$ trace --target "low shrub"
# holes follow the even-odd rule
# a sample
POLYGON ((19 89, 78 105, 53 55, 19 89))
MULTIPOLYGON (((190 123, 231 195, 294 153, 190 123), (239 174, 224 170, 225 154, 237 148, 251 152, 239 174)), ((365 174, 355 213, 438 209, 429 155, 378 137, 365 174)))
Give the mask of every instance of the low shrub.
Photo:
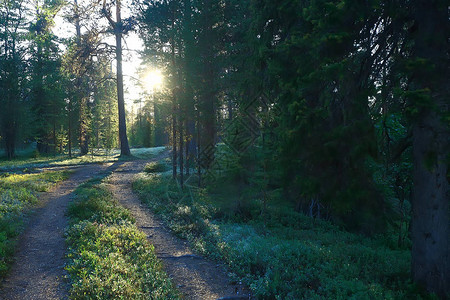
POLYGON ((249 218, 229 217, 232 205, 224 205, 226 197, 216 198, 201 189, 185 189, 184 193, 171 178, 162 174, 140 175, 133 184, 141 199, 145 203, 158 214, 174 232, 188 239, 195 249, 211 257, 226 261, 237 280, 241 280, 249 286, 257 298, 262 299, 413 299, 430 298, 426 294, 420 293, 410 280, 410 249, 393 249, 378 238, 369 238, 358 234, 350 233, 324 220, 315 220, 297 212, 287 204, 280 201, 269 204, 265 215, 255 213, 249 218))
POLYGON ((145 165, 147 166, 144 167, 144 171, 148 173, 159 173, 164 172, 168 170, 168 168, 166 164, 161 162, 155 161, 156 162, 151 162, 145 165))
POLYGON ((76 198, 68 210, 71 224, 66 233, 67 241, 69 248, 68 254, 69 262, 66 267, 71 282, 70 299, 178 299, 179 295, 172 285, 161 264, 157 259, 152 245, 148 243, 145 235, 137 229, 130 212, 118 204, 101 180, 95 179, 79 187, 76 191, 76 198))

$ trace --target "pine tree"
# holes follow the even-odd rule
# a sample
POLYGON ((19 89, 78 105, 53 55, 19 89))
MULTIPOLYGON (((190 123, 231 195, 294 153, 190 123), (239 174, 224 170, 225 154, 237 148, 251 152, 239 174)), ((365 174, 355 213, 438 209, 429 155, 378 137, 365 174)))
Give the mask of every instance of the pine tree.
POLYGON ((51 31, 56 13, 61 9, 62 1, 42 1, 36 0, 33 4, 32 10, 34 19, 30 27, 30 41, 32 46, 30 50, 31 59, 33 110, 35 118, 35 125, 37 145, 38 150, 42 153, 48 153, 56 150, 54 145, 57 119, 63 106, 63 101, 64 97, 62 92, 54 89, 61 87, 61 76, 59 72, 60 62, 59 48, 56 43, 56 38, 51 31))
POLYGON ((25 137, 27 115, 26 112, 28 104, 24 98, 26 83, 25 79, 26 67, 24 58, 25 54, 25 46, 23 42, 25 38, 23 31, 26 21, 25 17, 26 9, 24 1, 2 1, 0 4, 0 18, 1 22, 0 33, 0 108, 0 140, 5 146, 7 159, 11 159, 15 157, 17 143, 20 136, 25 137))
POLYGON ((103 8, 102 12, 107 19, 114 33, 116 41, 116 52, 117 70, 116 74, 117 78, 117 90, 118 104, 119 126, 119 136, 121 152, 121 156, 127 156, 131 155, 128 142, 126 126, 125 110, 124 97, 123 76, 122 65, 122 39, 124 34, 129 30, 124 26, 125 22, 122 20, 121 11, 121 0, 116 0, 116 17, 114 21, 110 11, 107 7, 106 0, 103 0, 103 8))

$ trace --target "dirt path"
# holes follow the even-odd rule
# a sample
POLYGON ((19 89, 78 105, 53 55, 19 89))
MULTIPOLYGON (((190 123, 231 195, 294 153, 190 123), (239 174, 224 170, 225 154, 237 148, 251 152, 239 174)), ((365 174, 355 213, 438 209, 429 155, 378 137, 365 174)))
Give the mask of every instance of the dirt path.
POLYGON ((64 215, 73 191, 79 184, 109 167, 116 167, 122 163, 111 164, 91 165, 75 168, 75 173, 68 179, 49 192, 42 194, 39 206, 29 222, 25 231, 20 237, 16 255, 16 260, 8 276, 2 283, 0 289, 0 299, 66 299, 68 288, 63 278, 65 274, 64 267, 64 257, 66 248, 64 234, 64 230, 67 225, 67 221, 64 215))
POLYGON ((136 194, 132 193, 131 184, 134 175, 142 170, 146 162, 144 161, 133 161, 125 163, 112 174, 108 180, 110 188, 114 195, 126 208, 130 210, 136 219, 137 227, 147 235, 149 241, 154 245, 157 255, 163 262, 166 271, 172 279, 174 283, 187 299, 202 299, 202 300, 223 298, 224 299, 245 299, 249 298, 243 294, 241 286, 231 284, 223 265, 217 263, 204 258, 193 253, 184 240, 175 237, 152 212, 142 205, 136 194))

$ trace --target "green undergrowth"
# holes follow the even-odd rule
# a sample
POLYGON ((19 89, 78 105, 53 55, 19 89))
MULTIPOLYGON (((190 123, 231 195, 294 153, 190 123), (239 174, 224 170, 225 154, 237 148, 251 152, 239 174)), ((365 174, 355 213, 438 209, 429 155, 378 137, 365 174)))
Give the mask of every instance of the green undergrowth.
POLYGON ((269 204, 264 218, 260 210, 256 213, 257 203, 244 202, 229 198, 227 204, 224 197, 213 197, 202 189, 186 189, 183 193, 170 177, 163 174, 142 174, 133 183, 134 190, 139 193, 141 200, 157 213, 174 232, 189 240, 196 250, 213 258, 225 261, 229 266, 236 280, 241 280, 249 286, 257 298, 262 299, 420 299, 423 294, 410 281, 410 253, 408 249, 397 249, 391 246, 385 237, 370 238, 347 232, 328 222, 321 220, 315 220, 297 212, 291 207, 282 203, 269 204))
POLYGON ((128 210, 118 204, 104 184, 101 178, 97 178, 79 186, 76 191, 76 197, 69 207, 68 212, 70 224, 66 232, 66 239, 69 247, 68 256, 69 262, 66 267, 71 282, 70 299, 179 299, 178 293, 173 287, 161 264, 157 259, 153 247, 146 239, 145 234, 138 230, 135 225, 135 221, 128 210))
POLYGON ((158 173, 165 172, 169 170, 169 167, 164 163, 160 161, 155 161, 148 163, 144 168, 144 172, 151 174, 152 173, 158 173))
POLYGON ((0 278, 4 276, 11 264, 16 242, 16 237, 22 232, 26 217, 32 208, 38 201, 38 193, 47 191, 57 182, 67 179, 69 173, 66 171, 58 171, 54 172, 47 172, 36 174, 23 174, 19 175, 6 173, 0 174, 0 278))

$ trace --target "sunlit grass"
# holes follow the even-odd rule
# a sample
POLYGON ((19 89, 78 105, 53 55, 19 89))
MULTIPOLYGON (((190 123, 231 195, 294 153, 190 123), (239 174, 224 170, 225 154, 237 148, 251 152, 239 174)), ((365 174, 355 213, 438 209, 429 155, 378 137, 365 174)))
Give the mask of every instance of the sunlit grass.
POLYGON ((56 171, 52 172, 45 172, 38 174, 2 174, 0 177, 0 278, 5 275, 11 263, 17 236, 22 232, 24 220, 32 207, 38 202, 38 192, 46 191, 52 187, 57 182, 67 179, 69 172, 65 171, 56 171))
POLYGON ((19 157, 10 161, 4 158, 0 160, 0 171, 12 171, 20 169, 31 169, 49 167, 68 166, 95 163, 99 163, 114 162, 119 160, 140 159, 150 159, 155 157, 167 149, 164 147, 153 147, 151 148, 132 148, 131 151, 132 157, 120 158, 120 150, 116 149, 108 151, 104 149, 95 150, 84 156, 80 156, 75 152, 73 157, 71 159, 66 155, 45 156, 37 157, 19 157))
POLYGON ((153 246, 148 242, 144 233, 138 230, 130 213, 116 201, 103 183, 101 178, 96 178, 80 186, 76 191, 76 198, 69 208, 70 225, 66 235, 69 247, 68 254, 69 261, 66 267, 71 281, 70 299, 179 299, 179 296, 156 256, 153 246))

